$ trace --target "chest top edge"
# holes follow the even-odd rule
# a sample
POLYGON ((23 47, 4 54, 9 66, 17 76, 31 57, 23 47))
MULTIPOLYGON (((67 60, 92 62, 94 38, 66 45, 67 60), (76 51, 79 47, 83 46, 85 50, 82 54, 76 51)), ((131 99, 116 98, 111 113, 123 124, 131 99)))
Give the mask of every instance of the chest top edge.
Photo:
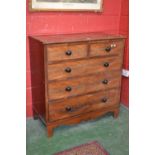
POLYGON ((105 40, 110 39, 108 40, 117 39, 125 39, 126 37, 121 35, 111 34, 106 34, 103 32, 94 32, 92 33, 84 33, 68 34, 64 34, 48 35, 43 35, 33 36, 29 36, 29 38, 32 38, 46 45, 47 44, 66 43, 83 42, 96 41, 105 40))

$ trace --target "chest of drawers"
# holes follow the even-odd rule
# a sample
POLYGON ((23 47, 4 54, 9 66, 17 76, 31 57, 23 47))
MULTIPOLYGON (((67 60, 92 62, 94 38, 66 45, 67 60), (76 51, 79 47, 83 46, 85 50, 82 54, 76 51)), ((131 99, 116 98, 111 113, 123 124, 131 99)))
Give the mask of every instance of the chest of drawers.
POLYGON ((61 35, 55 35, 33 36, 29 37, 30 50, 31 78, 32 92, 33 112, 34 118, 39 118, 46 125, 48 136, 52 136, 54 128, 60 125, 66 125, 78 123, 91 119, 94 119, 103 115, 108 112, 113 112, 115 117, 117 117, 119 112, 121 77, 122 62, 124 46, 124 36, 109 35, 102 33, 71 34, 61 35))

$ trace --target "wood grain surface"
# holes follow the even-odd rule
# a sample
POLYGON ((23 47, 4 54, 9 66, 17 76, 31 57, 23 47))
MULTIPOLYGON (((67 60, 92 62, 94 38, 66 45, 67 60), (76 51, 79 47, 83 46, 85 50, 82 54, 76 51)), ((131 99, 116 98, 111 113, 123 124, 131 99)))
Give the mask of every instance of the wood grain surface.
POLYGON ((120 98, 118 89, 113 89, 111 90, 106 91, 102 91, 95 93, 86 95, 78 97, 75 97, 70 99, 64 100, 61 102, 54 102, 49 104, 49 120, 55 120, 62 119, 76 115, 83 114, 90 111, 99 110, 103 108, 111 106, 119 103, 119 98, 120 98))
POLYGON ((78 76, 83 76, 91 74, 95 74, 97 73, 109 71, 116 70, 120 70, 122 65, 122 60, 118 57, 109 57, 107 58, 99 58, 89 59, 79 60, 67 62, 63 62, 55 64, 48 65, 48 80, 58 80, 66 78, 70 78, 78 76))
POLYGON ((70 59, 83 58, 87 56, 87 44, 69 44, 71 45, 64 44, 60 44, 58 45, 48 45, 47 48, 47 57, 48 61, 52 61, 50 62, 56 61, 70 59), (71 52, 71 55, 67 55, 66 51, 67 52, 71 52))
POLYGON ((123 40, 103 40, 105 41, 101 41, 94 43, 93 42, 90 46, 90 56, 102 56, 117 55, 121 55, 123 51, 124 45, 124 44, 123 40), (106 52, 106 48, 107 49, 110 48, 108 52, 108 49, 106 52))
POLYGON ((111 88, 119 87, 121 78, 120 77, 120 72, 116 71, 114 72, 108 72, 96 74, 89 76, 81 77, 68 80, 64 80, 57 82, 52 82, 48 83, 48 94, 49 100, 53 100, 65 98, 73 96, 75 96, 92 92, 96 91, 103 90, 111 88), (71 91, 66 91, 67 86, 71 88, 71 91), (104 84, 103 82, 104 80, 108 80, 108 84, 104 84))
POLYGON ((87 33, 83 33, 69 34, 64 34, 48 35, 42 35, 30 36, 33 38, 44 44, 50 45, 48 44, 63 43, 68 43, 77 42, 81 41, 79 42, 90 41, 99 41, 115 39, 124 39, 125 37, 121 35, 117 35, 107 34, 104 32, 91 32, 87 33))

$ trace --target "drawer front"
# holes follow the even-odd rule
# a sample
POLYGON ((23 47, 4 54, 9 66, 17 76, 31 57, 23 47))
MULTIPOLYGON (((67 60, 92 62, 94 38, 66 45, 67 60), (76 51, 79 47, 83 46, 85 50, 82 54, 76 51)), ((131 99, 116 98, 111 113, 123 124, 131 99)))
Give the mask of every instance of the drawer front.
POLYGON ((71 77, 85 75, 97 73, 107 71, 116 70, 120 70, 122 65, 122 59, 119 57, 113 57, 109 58, 99 58, 95 59, 83 60, 71 62, 65 62, 57 64, 54 64, 48 65, 48 80, 54 80, 58 79, 69 78, 71 77))
POLYGON ((112 72, 107 72, 94 75, 90 76, 83 77, 79 78, 75 78, 70 80, 63 80, 61 81, 48 83, 48 96, 49 100, 53 100, 65 98, 73 96, 75 96, 88 93, 111 88, 120 86, 120 82, 121 76, 119 71, 114 71, 112 72))
POLYGON ((47 48, 47 60, 52 62, 53 61, 59 61, 71 59, 83 58, 87 56, 87 44, 68 44, 70 45, 64 44, 59 44, 55 45, 48 45, 47 48))
POLYGON ((92 43, 90 46, 90 56, 101 56, 116 55, 121 55, 123 51, 124 45, 124 41, 122 40, 107 40, 100 42, 96 43, 92 43))
POLYGON ((73 98, 66 100, 61 101, 63 102, 54 102, 49 104, 49 120, 56 120, 65 118, 81 114, 92 111, 99 110, 99 109, 111 106, 115 104, 119 104, 120 95, 119 92, 120 92, 119 89, 111 89, 113 90, 105 91, 100 91, 102 92, 87 95, 73 98))

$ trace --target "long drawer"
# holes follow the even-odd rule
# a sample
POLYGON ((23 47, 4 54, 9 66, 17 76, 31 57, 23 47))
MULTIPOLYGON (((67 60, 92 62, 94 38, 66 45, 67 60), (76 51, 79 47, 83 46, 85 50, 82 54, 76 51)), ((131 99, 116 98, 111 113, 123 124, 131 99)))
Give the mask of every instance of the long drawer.
POLYGON ((73 98, 59 102, 54 102, 49 104, 49 120, 55 120, 62 119, 73 116, 81 114, 88 112, 97 110, 111 106, 115 104, 119 104, 119 100, 120 96, 119 93, 119 89, 111 89, 113 90, 103 91, 83 96, 73 98))
POLYGON ((121 57, 112 57, 108 58, 98 58, 83 60, 68 62, 63 62, 61 63, 48 65, 48 80, 54 80, 58 79, 69 78, 77 76, 92 74, 101 72, 115 70, 119 70, 121 69, 122 61, 120 58, 121 57))
POLYGON ((105 90, 110 88, 119 87, 120 85, 121 76, 120 71, 115 71, 111 72, 105 72, 98 74, 96 74, 89 76, 78 78, 74 78, 69 80, 65 80, 54 82, 52 82, 48 83, 48 96, 49 100, 54 100, 58 99, 67 98, 73 96, 75 96, 88 93, 97 91, 101 90, 105 90))

